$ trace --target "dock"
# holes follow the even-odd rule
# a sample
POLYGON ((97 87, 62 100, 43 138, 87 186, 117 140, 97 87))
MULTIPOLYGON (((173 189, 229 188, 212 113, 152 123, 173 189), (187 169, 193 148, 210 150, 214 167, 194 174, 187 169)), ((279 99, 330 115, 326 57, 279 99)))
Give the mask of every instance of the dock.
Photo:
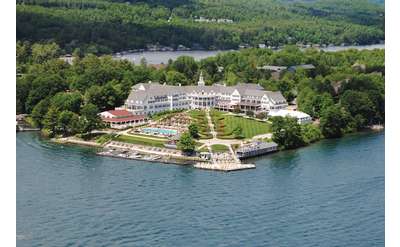
POLYGON ((227 172, 243 170, 250 169, 254 169, 257 167, 253 164, 231 163, 213 163, 199 162, 194 165, 195 168, 208 170, 221 171, 227 172))

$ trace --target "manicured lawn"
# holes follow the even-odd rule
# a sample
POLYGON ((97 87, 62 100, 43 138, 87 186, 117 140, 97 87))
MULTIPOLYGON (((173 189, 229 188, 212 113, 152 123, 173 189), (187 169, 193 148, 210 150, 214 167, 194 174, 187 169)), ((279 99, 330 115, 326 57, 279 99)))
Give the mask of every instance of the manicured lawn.
POLYGON ((256 120, 243 118, 244 117, 232 116, 225 116, 225 121, 224 121, 229 131, 231 131, 237 126, 238 126, 242 127, 244 136, 246 138, 251 138, 256 135, 268 133, 272 132, 271 131, 271 125, 265 122, 261 122, 256 120))
POLYGON ((271 124, 266 122, 256 121, 258 120, 244 118, 240 116, 225 115, 223 112, 213 110, 211 113, 212 118, 217 130, 219 138, 230 139, 234 138, 232 131, 238 126, 242 128, 244 138, 251 138, 256 135, 263 134, 271 132, 271 124))
POLYGON ((212 151, 215 152, 225 152, 229 151, 229 148, 225 145, 217 144, 215 144, 211 146, 212 151))
POLYGON ((193 118, 194 122, 199 128, 200 139, 211 139, 212 137, 211 133, 210 135, 210 130, 208 125, 208 121, 205 112, 201 110, 192 110, 187 113, 193 118))
POLYGON ((205 146, 206 147, 202 147, 202 148, 197 151, 199 152, 209 152, 208 148, 205 146))
POLYGON ((112 138, 116 135, 114 134, 103 134, 101 135, 96 137, 95 140, 97 143, 102 144, 106 143, 107 142, 112 139, 114 139, 112 138))
POLYGON ((144 137, 132 136, 123 135, 113 138, 113 140, 117 141, 130 143, 135 144, 143 145, 160 147, 164 147, 164 145, 162 145, 166 142, 162 140, 157 140, 145 138, 144 137))
POLYGON ((129 134, 134 135, 140 137, 142 137, 147 138, 145 137, 156 139, 164 140, 168 140, 168 138, 166 137, 153 135, 149 135, 138 133, 136 133, 132 131, 133 132, 129 132, 129 134))

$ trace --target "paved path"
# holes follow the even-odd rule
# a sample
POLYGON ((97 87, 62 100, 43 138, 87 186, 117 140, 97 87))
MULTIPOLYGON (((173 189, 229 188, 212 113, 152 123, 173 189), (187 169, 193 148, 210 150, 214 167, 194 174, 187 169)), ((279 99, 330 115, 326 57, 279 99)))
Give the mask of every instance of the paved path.
POLYGON ((210 129, 210 131, 213 137, 213 139, 217 139, 217 133, 214 128, 214 125, 211 118, 210 113, 209 115, 210 110, 208 109, 206 109, 206 116, 208 120, 208 124, 210 129))
POLYGON ((154 147, 125 143, 126 142, 111 141, 105 146, 112 149, 112 147, 117 148, 128 149, 140 152, 152 154, 167 156, 178 157, 187 157, 184 155, 181 154, 183 153, 176 151, 170 150, 163 148, 154 148, 154 147))

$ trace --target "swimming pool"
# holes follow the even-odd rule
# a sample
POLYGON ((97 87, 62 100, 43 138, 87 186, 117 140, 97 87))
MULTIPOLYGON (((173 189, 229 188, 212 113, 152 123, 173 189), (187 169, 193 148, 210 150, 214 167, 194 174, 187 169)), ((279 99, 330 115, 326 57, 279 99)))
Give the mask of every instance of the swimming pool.
POLYGON ((147 134, 154 134, 171 135, 176 135, 178 131, 170 129, 156 128, 143 128, 142 131, 143 132, 147 134))

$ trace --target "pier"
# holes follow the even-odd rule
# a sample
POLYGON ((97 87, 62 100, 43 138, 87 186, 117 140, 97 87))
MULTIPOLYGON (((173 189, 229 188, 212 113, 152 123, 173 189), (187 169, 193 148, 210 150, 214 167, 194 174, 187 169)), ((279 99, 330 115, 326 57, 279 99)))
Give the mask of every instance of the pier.
POLYGON ((243 170, 248 169, 253 169, 257 166, 253 164, 242 164, 240 160, 235 156, 232 149, 229 153, 211 153, 211 160, 209 160, 195 156, 185 156, 180 151, 164 148, 151 147, 112 141, 105 145, 104 150, 96 154, 99 154, 97 155, 119 158, 135 160, 141 160, 160 163, 166 163, 184 165, 193 165, 194 168, 226 172, 243 170))
POLYGON ((195 168, 202 169, 211 170, 228 172, 232 171, 236 171, 248 169, 254 169, 257 167, 253 164, 249 164, 233 163, 203 163, 199 162, 194 165, 195 168))

